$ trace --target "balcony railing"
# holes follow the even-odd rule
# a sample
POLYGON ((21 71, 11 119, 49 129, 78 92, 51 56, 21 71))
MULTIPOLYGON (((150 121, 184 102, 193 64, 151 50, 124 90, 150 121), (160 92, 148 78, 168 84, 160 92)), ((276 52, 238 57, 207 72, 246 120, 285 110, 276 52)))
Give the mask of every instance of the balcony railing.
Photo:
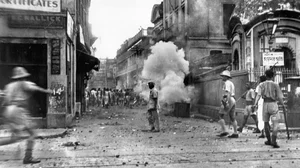
POLYGON ((126 41, 117 52, 117 55, 119 55, 130 48, 131 47, 140 40, 144 37, 147 37, 148 36, 148 32, 147 29, 141 29, 135 36, 127 40, 126 41))

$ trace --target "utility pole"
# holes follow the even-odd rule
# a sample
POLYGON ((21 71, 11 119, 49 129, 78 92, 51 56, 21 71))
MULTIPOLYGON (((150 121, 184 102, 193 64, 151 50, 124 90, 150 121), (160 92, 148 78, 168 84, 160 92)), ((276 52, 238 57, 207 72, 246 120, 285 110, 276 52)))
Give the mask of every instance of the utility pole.
POLYGON ((106 89, 108 87, 107 76, 107 64, 108 58, 106 58, 105 69, 105 81, 106 89))

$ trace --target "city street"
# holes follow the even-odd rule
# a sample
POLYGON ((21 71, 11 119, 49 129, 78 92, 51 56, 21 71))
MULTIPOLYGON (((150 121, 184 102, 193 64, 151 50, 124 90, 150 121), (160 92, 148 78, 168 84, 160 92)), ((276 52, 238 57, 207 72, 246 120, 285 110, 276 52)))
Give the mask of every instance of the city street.
POLYGON ((275 168, 290 167, 299 167, 300 161, 299 139, 297 133, 292 133, 292 140, 287 141, 285 132, 279 134, 279 144, 282 148, 276 149, 264 145, 265 139, 258 139, 258 134, 252 134, 252 130, 248 130, 243 132, 238 139, 219 138, 215 136, 219 133, 219 127, 217 123, 193 118, 178 118, 170 116, 167 112, 161 112, 161 124, 162 130, 158 133, 147 132, 148 127, 145 112, 145 107, 130 109, 126 109, 115 107, 108 109, 96 108, 90 112, 86 113, 79 121, 74 123, 74 127, 70 128, 66 136, 56 137, 45 139, 38 139, 36 142, 36 147, 34 151, 34 157, 41 159, 41 163, 33 165, 23 165, 22 160, 24 153, 25 141, 18 143, 0 147, 0 168, 37 167, 126 167, 143 167, 180 168, 185 167, 190 168, 230 167, 234 168, 241 167, 270 167, 275 168))

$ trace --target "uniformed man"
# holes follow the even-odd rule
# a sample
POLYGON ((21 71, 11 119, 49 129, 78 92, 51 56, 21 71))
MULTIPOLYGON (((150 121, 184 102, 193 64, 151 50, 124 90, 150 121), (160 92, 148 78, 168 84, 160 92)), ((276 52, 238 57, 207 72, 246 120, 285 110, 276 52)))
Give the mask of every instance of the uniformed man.
POLYGON ((150 93, 148 107, 147 115, 150 127, 150 131, 155 132, 159 132, 160 130, 159 122, 158 105, 158 92, 155 87, 155 83, 154 82, 150 82, 149 81, 148 86, 150 90, 150 93))
POLYGON ((273 81, 272 80, 274 76, 274 72, 271 70, 267 70, 265 73, 267 80, 261 84, 260 90, 258 91, 257 96, 255 101, 255 105, 257 108, 258 101, 261 97, 264 99, 263 106, 263 115, 264 127, 267 140, 264 145, 270 145, 274 147, 274 148, 278 148, 280 147, 277 143, 277 135, 279 123, 279 121, 278 123, 279 118, 277 99, 279 102, 283 107, 284 113, 286 110, 283 100, 283 94, 278 84, 273 81), (272 124, 272 135, 271 137, 270 130, 270 126, 269 122, 271 118, 272 124))
POLYGON ((26 131, 30 135, 27 141, 27 145, 23 162, 24 164, 28 164, 39 163, 40 161, 32 157, 32 153, 34 144, 34 140, 36 136, 35 132, 32 128, 32 124, 30 124, 28 111, 29 103, 29 99, 34 91, 38 91, 46 93, 52 93, 52 90, 47 90, 37 86, 36 84, 27 80, 30 75, 23 67, 17 67, 13 69, 13 76, 11 77, 14 81, 5 86, 4 92, 5 94, 4 102, 3 103, 5 107, 3 115, 6 123, 9 127, 12 132, 12 137, 8 140, 4 140, 0 141, 0 145, 4 145, 14 143, 23 138, 20 135, 21 131, 26 131))
POLYGON ((236 102, 234 97, 235 95, 235 88, 234 84, 230 81, 231 77, 230 71, 226 70, 219 75, 222 77, 223 84, 222 89, 222 94, 221 107, 219 113, 219 119, 220 117, 219 123, 221 127, 222 131, 223 132, 219 135, 217 136, 223 137, 229 135, 228 131, 226 130, 224 116, 226 114, 228 114, 233 126, 234 132, 232 135, 228 136, 228 138, 238 138, 237 127, 237 122, 235 118, 235 108, 236 102))

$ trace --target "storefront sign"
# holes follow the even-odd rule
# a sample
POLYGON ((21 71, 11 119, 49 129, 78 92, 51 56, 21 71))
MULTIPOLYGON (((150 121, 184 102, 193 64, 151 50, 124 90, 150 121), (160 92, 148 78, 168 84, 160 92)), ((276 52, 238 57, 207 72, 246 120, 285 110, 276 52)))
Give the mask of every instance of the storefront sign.
POLYGON ((60 61, 61 63, 60 58, 60 40, 58 39, 52 39, 51 42, 51 74, 55 75, 59 75, 60 73, 60 61))
POLYGON ((289 39, 288 38, 284 38, 280 37, 281 38, 276 38, 275 41, 277 43, 288 43, 289 41, 289 39))
POLYGON ((282 52, 265 52, 267 53, 263 53, 263 66, 284 66, 284 53, 282 52))
POLYGON ((12 9, 27 10, 35 11, 54 12, 61 12, 61 0, 0 0, 0 8, 12 9))
POLYGON ((44 15, 10 15, 8 19, 8 26, 14 28, 64 28, 65 18, 62 16, 44 15))

